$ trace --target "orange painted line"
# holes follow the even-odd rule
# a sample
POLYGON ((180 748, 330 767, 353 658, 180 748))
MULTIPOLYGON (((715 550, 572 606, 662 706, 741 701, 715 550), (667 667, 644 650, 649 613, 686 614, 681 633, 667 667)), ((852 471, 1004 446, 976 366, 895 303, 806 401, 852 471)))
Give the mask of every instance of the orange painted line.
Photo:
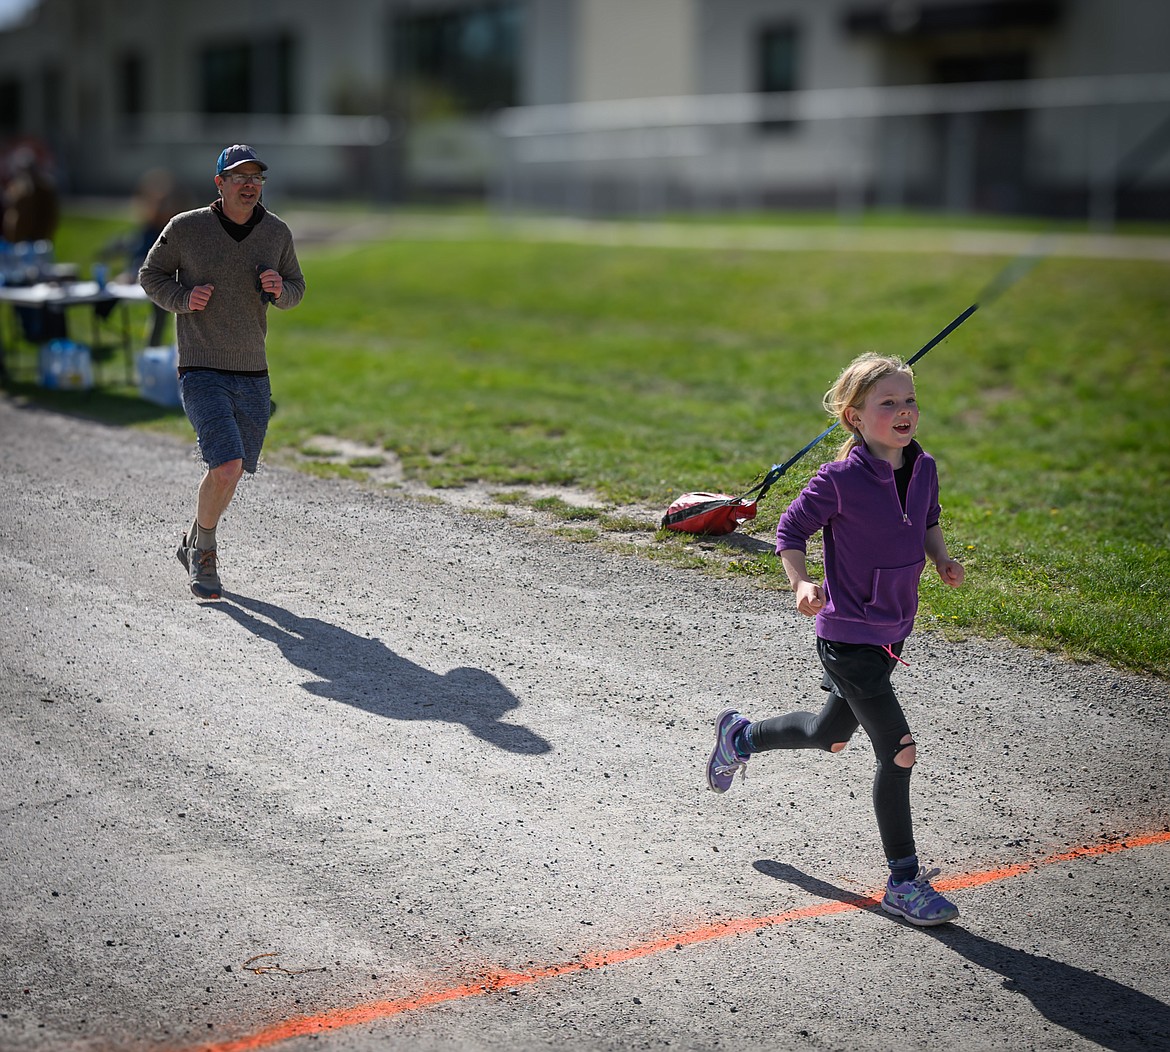
MULTIPOLYGON (((238 1038, 195 1046, 190 1052, 253 1052, 290 1039, 375 1022, 423 1009, 638 960, 690 946, 800 921, 879 907, 880 897, 854 896, 847 901, 830 900, 768 916, 729 919, 621 948, 595 951, 571 961, 546 965, 520 972, 497 970, 459 985, 424 991, 397 999, 378 1001, 286 1020, 238 1038)), ((943 891, 963 890, 1017 877, 1051 864, 1101 856, 1170 842, 1170 830, 1078 846, 1034 862, 1023 862, 934 881, 936 887, 943 891)))
POLYGON ((1161 831, 1155 833, 1140 835, 1116 841, 1104 841, 1097 844, 1081 846, 1045 859, 1043 864, 1073 860, 1084 857, 1095 857, 1141 847, 1150 846, 1170 841, 1170 832, 1161 831))

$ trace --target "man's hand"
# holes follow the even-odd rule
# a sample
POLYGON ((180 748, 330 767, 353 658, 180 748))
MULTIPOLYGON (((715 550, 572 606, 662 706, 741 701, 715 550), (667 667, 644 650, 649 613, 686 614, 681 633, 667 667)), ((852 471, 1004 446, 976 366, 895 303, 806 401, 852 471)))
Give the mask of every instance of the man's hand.
POLYGON ((214 290, 214 286, 209 284, 194 287, 190 292, 188 306, 191 311, 201 311, 205 309, 211 297, 214 290))
POLYGON ((280 273, 273 269, 269 268, 262 271, 259 275, 259 279, 261 291, 271 296, 273 300, 279 298, 283 289, 283 281, 280 273))

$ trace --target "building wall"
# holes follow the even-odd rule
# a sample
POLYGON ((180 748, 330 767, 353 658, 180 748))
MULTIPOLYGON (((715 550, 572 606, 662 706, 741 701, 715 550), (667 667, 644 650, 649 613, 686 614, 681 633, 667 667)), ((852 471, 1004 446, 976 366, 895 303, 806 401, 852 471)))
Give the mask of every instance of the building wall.
POLYGON ((245 120, 200 116, 200 52, 205 45, 288 35, 294 42, 298 70, 293 88, 294 112, 310 116, 337 112, 344 98, 361 98, 377 105, 386 76, 387 5, 379 0, 332 0, 327 7, 311 0, 289 0, 263 9, 229 0, 204 0, 200 5, 138 4, 125 0, 43 0, 31 23, 0 35, 0 76, 20 78, 24 103, 24 132, 47 139, 58 156, 64 185, 82 192, 127 192, 146 168, 168 166, 201 192, 212 192, 213 161, 219 147, 251 135, 278 167, 295 174, 294 190, 329 189, 345 179, 346 162, 336 149, 289 141, 287 121, 258 117, 245 120), (117 61, 128 52, 143 56, 142 116, 138 128, 128 129, 119 112, 117 61), (45 113, 42 84, 45 69, 59 69, 62 82, 60 119, 53 121, 45 113))
MULTIPOLYGON (((1060 184, 1074 184, 1086 178, 1104 180, 1117 176, 1121 183, 1147 193, 1170 192, 1170 103, 1162 102, 1118 107, 1056 109, 1037 114, 1031 123, 1032 139, 1031 163, 1039 178, 1060 184), (1163 128, 1163 149, 1158 150, 1159 128, 1163 128), (1120 160, 1121 172, 1113 173, 1114 158, 1120 160)), ((1162 0, 1119 0, 1115 3, 1089 2, 1069 6, 1062 21, 1060 38, 1038 49, 1036 77, 1067 77, 1071 75, 1136 75, 1165 74, 1170 68, 1170 4, 1162 0)))
POLYGON ((799 89, 864 86, 881 82, 879 65, 874 55, 843 36, 840 29, 841 14, 848 5, 834 0, 700 0, 698 39, 702 42, 698 91, 705 94, 737 93, 758 91, 756 80, 756 45, 761 30, 782 24, 796 27, 799 45, 799 89))
MULTIPOLYGON (((713 95, 750 93, 758 90, 758 46, 762 32, 779 26, 793 29, 797 48, 796 89, 803 91, 830 88, 852 88, 881 83, 880 56, 841 33, 842 3, 810 0, 702 0, 699 35, 703 43, 700 80, 703 93, 713 95)), ((827 186, 844 172, 851 178, 866 177, 871 166, 865 129, 852 132, 835 125, 797 123, 768 133, 755 123, 736 127, 713 128, 710 132, 716 165, 698 157, 688 163, 690 181, 702 195, 733 200, 737 192, 750 204, 761 202, 769 186, 781 183, 827 186)))
MULTIPOLYGON (((127 193, 148 167, 169 166, 202 193, 210 188, 211 161, 224 143, 245 140, 264 150, 286 192, 361 196, 391 187, 475 188, 491 180, 499 157, 491 115, 393 124, 389 140, 375 147, 376 127, 315 120, 335 113, 394 112, 391 26, 395 14, 464 10, 476 0, 292 0, 264 7, 227 0, 201 0, 200 5, 142 4, 133 0, 43 0, 30 23, 0 34, 0 81, 21 83, 21 133, 46 137, 60 157, 65 187, 78 192, 127 193), (206 45, 278 35, 293 39, 296 59, 292 117, 200 116, 200 53, 206 45), (138 125, 130 128, 119 111, 117 61, 130 51, 142 54, 144 83, 138 125)), ((518 0, 523 19, 518 95, 523 106, 601 106, 625 100, 699 96, 699 105, 748 97, 759 88, 759 35, 770 26, 792 25, 797 41, 796 90, 874 88, 928 82, 940 57, 1022 50, 1034 79, 1170 71, 1170 3, 1165 0, 1063 0, 1053 25, 925 35, 849 31, 849 16, 883 8, 881 0, 518 0)), ((912 180, 945 179, 956 157, 987 155, 987 143, 1021 144, 1019 171, 987 164, 966 178, 1076 185, 1108 181, 1110 159, 1131 158, 1130 182, 1154 195, 1170 177, 1170 150, 1158 143, 1170 106, 1163 100, 1124 108, 1056 107, 1006 120, 880 120, 764 122, 741 110, 730 120, 655 127, 598 137, 585 158, 575 146, 562 166, 545 165, 551 180, 583 177, 680 186, 695 196, 737 194, 762 200, 774 189, 810 187, 909 203, 912 180)), ((949 200, 961 203, 973 188, 952 178, 949 200)), ((968 0, 928 0, 924 7, 964 5, 968 0)), ((628 122, 637 104, 624 104, 621 120, 628 122)))
POLYGON ((585 102, 632 98, 690 95, 699 91, 695 63, 698 53, 696 2, 687 0, 578 0, 576 47, 577 75, 575 101, 585 102))
POLYGON ((579 63, 578 0, 527 0, 525 8, 525 22, 522 76, 522 99, 528 105, 560 105, 576 101, 579 63))

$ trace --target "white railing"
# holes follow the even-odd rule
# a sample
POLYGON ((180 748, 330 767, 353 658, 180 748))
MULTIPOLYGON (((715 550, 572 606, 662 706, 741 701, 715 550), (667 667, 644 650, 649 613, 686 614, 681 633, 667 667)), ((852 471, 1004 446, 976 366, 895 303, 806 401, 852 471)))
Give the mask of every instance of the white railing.
POLYGON ((986 83, 825 89, 771 95, 747 94, 632 99, 510 109, 496 122, 500 149, 490 196, 500 209, 535 207, 570 213, 645 213, 713 207, 760 207, 772 202, 830 204, 845 212, 871 205, 925 204, 952 211, 1034 211, 1046 208, 1085 215, 1098 227, 1112 224, 1120 205, 1170 196, 1170 74, 1137 74, 986 83))

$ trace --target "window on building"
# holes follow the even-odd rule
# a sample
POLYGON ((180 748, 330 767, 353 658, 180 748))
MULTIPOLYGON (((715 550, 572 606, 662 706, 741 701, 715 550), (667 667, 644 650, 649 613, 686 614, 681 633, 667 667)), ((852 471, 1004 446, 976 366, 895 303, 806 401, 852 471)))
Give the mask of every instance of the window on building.
POLYGON ((520 14, 516 3, 498 3, 482 6, 433 13, 398 16, 392 24, 394 78, 400 89, 408 91, 415 109, 425 114, 460 114, 489 112, 519 103, 520 14))
POLYGON ((294 112, 293 94, 295 50, 291 37, 283 35, 237 43, 212 45, 203 49, 200 58, 201 110, 206 114, 230 114, 253 113, 287 115, 294 112))
POLYGON ((64 124, 64 109, 63 105, 64 91, 64 77, 60 68, 55 65, 49 65, 42 71, 41 76, 44 121, 47 128, 59 129, 64 124))
POLYGON ((20 81, 14 79, 0 79, 0 134, 7 135, 15 135, 21 130, 22 116, 22 94, 20 81))
MULTIPOLYGON (((776 94, 794 91, 797 87, 798 33, 793 25, 779 25, 763 28, 758 39, 758 57, 756 90, 763 94, 776 94)), ((769 131, 784 131, 793 129, 795 122, 785 119, 768 118, 760 124, 763 129, 769 131)))
POLYGON ((1030 76, 1030 57, 1024 52, 1005 52, 951 55, 938 58, 934 64, 934 81, 943 84, 1026 79, 1030 76))
POLYGON ((124 130, 132 133, 138 131, 143 110, 144 80, 145 76, 143 56, 137 54, 125 54, 117 61, 117 93, 118 115, 124 130))

